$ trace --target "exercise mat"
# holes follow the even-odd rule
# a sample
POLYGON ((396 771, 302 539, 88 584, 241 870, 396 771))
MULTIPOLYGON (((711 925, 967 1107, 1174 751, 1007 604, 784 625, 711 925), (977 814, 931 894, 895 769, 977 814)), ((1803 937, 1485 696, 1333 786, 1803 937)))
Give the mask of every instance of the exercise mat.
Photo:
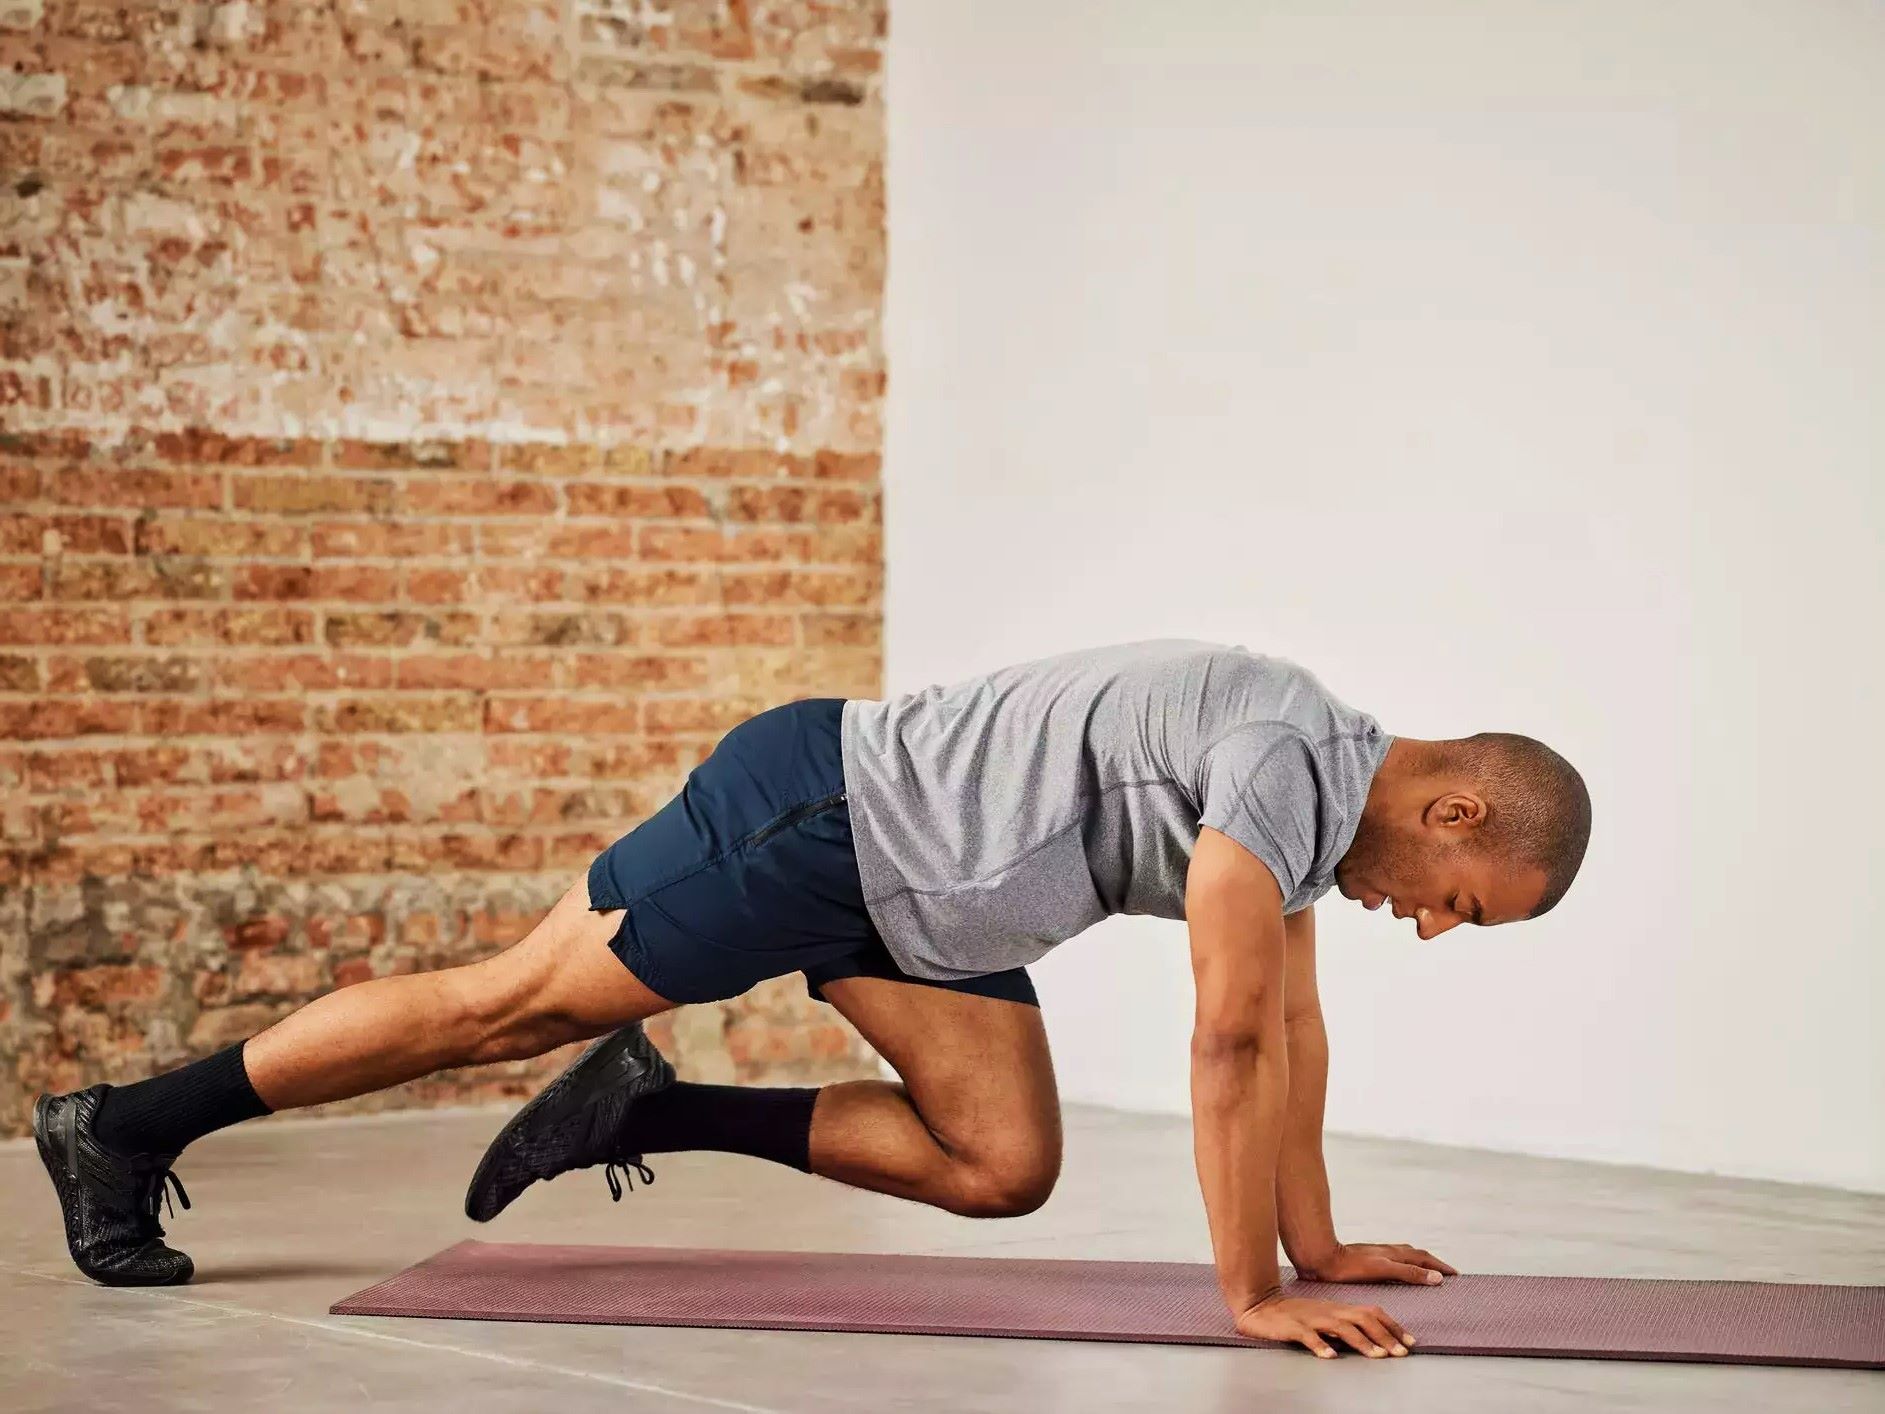
MULTIPOLYGON (((1237 1336, 1220 1298, 1212 1268, 1202 1264, 664 1248, 493 1244, 466 1240, 332 1306, 333 1314, 575 1323, 890 1333, 1281 1347, 1237 1336)), ((1464 1274, 1439 1285, 1290 1283, 1290 1294, 1383 1306, 1413 1332, 1421 1354, 1571 1357, 1885 1369, 1885 1286, 1464 1274)))

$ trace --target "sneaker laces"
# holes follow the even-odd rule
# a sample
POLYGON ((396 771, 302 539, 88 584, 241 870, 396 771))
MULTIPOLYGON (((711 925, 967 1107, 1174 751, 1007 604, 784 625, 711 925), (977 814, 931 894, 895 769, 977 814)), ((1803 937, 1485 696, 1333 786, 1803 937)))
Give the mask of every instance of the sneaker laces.
POLYGON ((171 1190, 186 1211, 192 1206, 181 1180, 165 1161, 161 1168, 154 1166, 138 1176, 139 1188, 137 1198, 139 1214, 153 1224, 158 1235, 162 1235, 162 1227, 158 1223, 159 1200, 171 1219, 175 1220, 175 1209, 171 1202, 171 1190))
POLYGON ((633 1184, 631 1173, 638 1174, 644 1186, 651 1185, 655 1177, 653 1171, 644 1163, 641 1154, 632 1154, 608 1162, 605 1166, 604 1173, 613 1201, 620 1201, 625 1188, 632 1190, 633 1184), (619 1169, 621 1178, 616 1177, 619 1169))

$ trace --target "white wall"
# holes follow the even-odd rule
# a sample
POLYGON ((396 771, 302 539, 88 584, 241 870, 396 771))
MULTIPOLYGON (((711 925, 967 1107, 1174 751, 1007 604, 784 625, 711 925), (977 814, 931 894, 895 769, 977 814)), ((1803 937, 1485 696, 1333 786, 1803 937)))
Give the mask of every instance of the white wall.
MULTIPOLYGON (((1583 878, 1547 919, 1434 941, 1330 894, 1318 911, 1333 1056, 1330 1129, 1885 1190, 1885 982, 1880 533, 1885 435, 1885 8, 1866 3, 1300 3, 898 0, 891 23, 888 524, 889 689, 897 692, 1078 645, 1165 634, 1218 638, 1296 657, 1392 732, 1429 737, 1505 728, 1542 736, 1578 762, 1595 793, 1596 827, 1583 878)), ((1038 971, 1067 1098, 1182 1111, 1190 995, 1181 924, 1118 917, 1060 948, 1038 971)))

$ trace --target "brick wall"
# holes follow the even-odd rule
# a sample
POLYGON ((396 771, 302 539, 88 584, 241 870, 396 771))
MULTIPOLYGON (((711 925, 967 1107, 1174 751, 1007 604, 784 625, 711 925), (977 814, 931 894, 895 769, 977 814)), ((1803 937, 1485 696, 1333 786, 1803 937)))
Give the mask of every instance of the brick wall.
MULTIPOLYGON (((603 846, 661 803, 727 727, 764 706, 803 695, 876 695, 881 673, 880 299, 882 260, 881 3, 407 3, 167 5, 0 0, 0 1029, 0 1129, 16 1132, 36 1090, 141 1075, 247 1034, 314 993, 371 976, 468 960, 514 941, 603 846)), ((661 1028, 692 1074, 771 1080, 858 1072, 862 1045, 790 978, 722 1007, 687 1009, 661 1028)), ((444 1076, 356 1106, 524 1093, 555 1060, 444 1076)))

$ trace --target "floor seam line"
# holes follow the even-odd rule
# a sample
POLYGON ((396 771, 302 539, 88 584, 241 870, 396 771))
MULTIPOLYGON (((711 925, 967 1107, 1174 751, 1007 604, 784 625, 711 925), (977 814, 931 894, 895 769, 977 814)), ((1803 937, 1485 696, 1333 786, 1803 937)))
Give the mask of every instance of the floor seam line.
MULTIPOLYGON (((652 1383, 571 1368, 530 1359, 452 1346, 330 1321, 218 1304, 184 1297, 159 1288, 141 1288, 144 1297, 228 1316, 243 1316, 276 1321, 344 1337, 366 1339, 503 1364, 508 1366, 606 1384, 612 1387, 665 1396, 743 1414, 786 1414, 780 1409, 690 1392, 652 1383)), ((63 1285, 113 1290, 100 1284, 1 1263, 0 1271, 63 1285)))

